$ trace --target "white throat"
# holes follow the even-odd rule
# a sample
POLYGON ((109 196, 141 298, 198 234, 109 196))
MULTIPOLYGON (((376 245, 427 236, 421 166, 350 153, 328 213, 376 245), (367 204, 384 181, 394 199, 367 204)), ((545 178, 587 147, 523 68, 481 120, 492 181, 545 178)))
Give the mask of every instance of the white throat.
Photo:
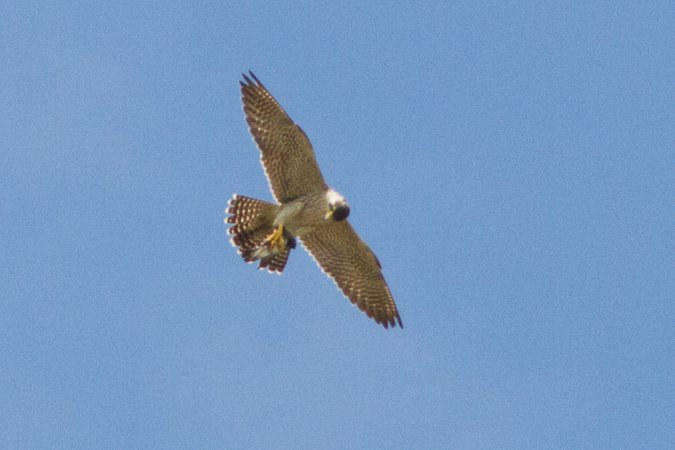
POLYGON ((329 189, 326 193, 326 199, 328 203, 329 204, 334 205, 340 203, 344 203, 345 201, 344 197, 332 189, 329 189))

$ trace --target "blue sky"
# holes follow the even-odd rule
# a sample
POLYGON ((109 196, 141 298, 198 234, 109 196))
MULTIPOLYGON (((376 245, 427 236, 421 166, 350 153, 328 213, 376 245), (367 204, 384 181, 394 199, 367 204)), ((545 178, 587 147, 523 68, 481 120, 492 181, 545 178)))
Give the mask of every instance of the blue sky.
POLYGON ((675 155, 675 8, 671 2, 511 3, 269 2, 117 3, 9 1, 0 5, 0 400, 0 446, 6 448, 674 448, 675 444, 675 312, 674 241, 675 155), (271 199, 241 108, 238 84, 241 72, 252 69, 311 138, 327 181, 350 200, 352 223, 379 256, 406 328, 386 331, 349 304, 299 247, 282 277, 269 275, 243 263, 228 242, 222 212, 232 192, 271 199))

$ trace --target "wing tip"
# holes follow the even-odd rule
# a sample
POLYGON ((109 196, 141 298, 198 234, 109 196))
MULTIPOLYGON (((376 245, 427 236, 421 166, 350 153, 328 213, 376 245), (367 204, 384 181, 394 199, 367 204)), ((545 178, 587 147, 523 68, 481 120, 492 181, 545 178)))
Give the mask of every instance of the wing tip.
POLYGON ((244 73, 242 73, 242 78, 243 76, 244 81, 240 81, 240 85, 243 87, 252 86, 258 86, 263 87, 263 85, 255 74, 250 70, 249 69, 248 74, 244 73))
POLYGON ((379 318, 374 318, 376 322, 384 327, 385 329, 394 328, 398 325, 399 329, 403 329, 404 327, 401 319, 398 312, 392 317, 383 319, 379 318))

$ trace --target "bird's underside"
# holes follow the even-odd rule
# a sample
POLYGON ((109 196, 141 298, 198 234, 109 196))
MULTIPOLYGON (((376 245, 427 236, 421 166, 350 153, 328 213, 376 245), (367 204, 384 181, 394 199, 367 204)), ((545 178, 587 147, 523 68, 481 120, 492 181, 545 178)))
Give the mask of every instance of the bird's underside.
POLYGON ((232 243, 246 262, 259 261, 259 267, 278 274, 282 273, 298 237, 323 271, 330 276, 348 299, 385 328, 402 323, 391 293, 382 274, 380 263, 367 245, 360 239, 347 220, 350 210, 344 198, 325 184, 310 142, 303 130, 295 124, 258 79, 251 73, 240 82, 244 109, 249 129, 260 150, 261 161, 277 204, 235 194, 228 204, 226 223, 231 225, 228 231, 232 243))

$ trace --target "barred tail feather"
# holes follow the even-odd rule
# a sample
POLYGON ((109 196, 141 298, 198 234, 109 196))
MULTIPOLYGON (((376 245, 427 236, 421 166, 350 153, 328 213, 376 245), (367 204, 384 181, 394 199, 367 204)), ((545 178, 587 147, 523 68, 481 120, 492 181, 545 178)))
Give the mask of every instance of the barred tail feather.
POLYGON ((270 249, 263 244, 259 248, 249 249, 241 251, 241 255, 245 261, 250 262, 260 260, 258 268, 262 269, 266 268, 270 272, 281 274, 285 268, 290 252, 290 248, 280 251, 277 249, 270 249))
POLYGON ((295 239, 291 237, 287 238, 289 245, 282 251, 277 248, 272 248, 265 244, 265 238, 273 232, 273 222, 278 206, 268 202, 235 194, 229 202, 226 212, 230 215, 224 221, 232 225, 227 232, 232 236, 230 240, 233 246, 238 247, 238 252, 247 263, 259 260, 259 269, 266 268, 269 272, 281 274, 285 267, 291 249, 295 247, 295 239))
POLYGON ((227 232, 232 236, 231 240, 234 245, 243 249, 247 249, 255 247, 272 229, 272 223, 276 207, 274 204, 260 200, 235 194, 229 202, 226 212, 231 215, 226 218, 226 223, 233 224, 227 232))

